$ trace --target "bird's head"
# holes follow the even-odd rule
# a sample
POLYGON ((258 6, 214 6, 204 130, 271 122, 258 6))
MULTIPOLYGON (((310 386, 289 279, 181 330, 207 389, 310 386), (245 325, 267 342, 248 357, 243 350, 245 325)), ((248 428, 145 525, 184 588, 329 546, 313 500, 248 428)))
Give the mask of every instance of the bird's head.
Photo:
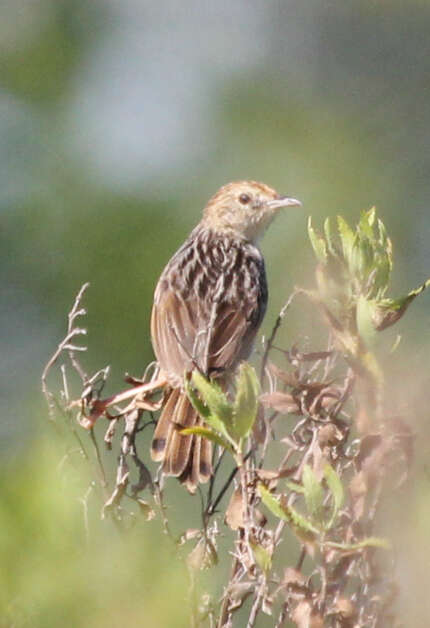
POLYGON ((240 181, 230 183, 222 187, 209 201, 205 208, 203 215, 203 225, 219 233, 229 233, 236 236, 243 237, 253 242, 263 235, 265 230, 281 208, 292 206, 300 206, 301 204, 298 200, 280 195, 272 188, 262 183, 251 181, 240 181))

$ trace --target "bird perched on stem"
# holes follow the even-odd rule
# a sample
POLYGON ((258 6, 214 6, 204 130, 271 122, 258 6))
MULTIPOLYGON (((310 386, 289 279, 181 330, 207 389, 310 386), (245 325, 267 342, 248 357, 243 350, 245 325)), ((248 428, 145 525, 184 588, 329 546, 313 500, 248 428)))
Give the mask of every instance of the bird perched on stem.
POLYGON ((241 181, 226 184, 210 199, 204 210, 202 219, 185 242, 169 261, 159 280, 155 291, 151 322, 152 342, 158 363, 169 384, 163 409, 155 430, 151 451, 152 459, 163 462, 163 471, 166 475, 177 476, 193 494, 199 482, 206 482, 212 474, 212 447, 209 440, 195 435, 182 435, 180 429, 198 425, 201 421, 184 390, 184 376, 196 369, 206 376, 226 382, 238 363, 249 356, 254 339, 265 313, 268 296, 264 260, 257 243, 280 208, 301 205, 298 200, 278 195, 276 191, 267 185, 253 181, 241 181))

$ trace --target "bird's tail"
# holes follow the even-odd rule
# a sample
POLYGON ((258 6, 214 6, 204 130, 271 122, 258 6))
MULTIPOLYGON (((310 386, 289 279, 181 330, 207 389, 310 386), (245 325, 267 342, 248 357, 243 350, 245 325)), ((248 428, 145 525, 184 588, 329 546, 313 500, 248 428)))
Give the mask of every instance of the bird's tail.
POLYGON ((190 493, 194 493, 199 483, 207 482, 212 475, 212 446, 210 440, 194 435, 184 435, 180 433, 181 429, 201 424, 201 420, 189 400, 185 392, 178 389, 170 390, 155 430, 151 448, 151 456, 154 461, 163 462, 163 472, 167 475, 176 476, 187 488, 190 493))

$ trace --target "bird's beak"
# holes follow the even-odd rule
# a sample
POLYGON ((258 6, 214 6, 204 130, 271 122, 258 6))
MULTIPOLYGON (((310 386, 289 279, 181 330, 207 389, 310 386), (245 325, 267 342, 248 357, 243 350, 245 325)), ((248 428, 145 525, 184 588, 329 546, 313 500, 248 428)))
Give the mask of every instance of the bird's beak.
POLYGON ((278 198, 267 202, 267 206, 271 209, 278 209, 286 207, 295 206, 301 207, 302 203, 299 200, 285 196, 278 196, 278 198))

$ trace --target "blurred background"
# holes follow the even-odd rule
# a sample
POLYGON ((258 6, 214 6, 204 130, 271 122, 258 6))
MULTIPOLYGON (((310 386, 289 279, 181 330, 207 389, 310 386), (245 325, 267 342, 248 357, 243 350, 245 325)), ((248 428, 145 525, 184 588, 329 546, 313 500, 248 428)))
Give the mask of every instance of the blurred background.
MULTIPOLYGON (((263 241, 272 296, 263 331, 267 332, 294 285, 313 285, 313 258, 305 231, 308 214, 318 226, 326 215, 341 213, 353 223, 361 209, 376 205, 393 241, 395 263, 392 296, 403 294, 430 276, 430 5, 425 1, 315 0, 190 2, 133 0, 3 0, 0 21, 0 87, 1 335, 0 512, 1 534, 0 626, 117 626, 121 622, 133 626, 187 625, 187 580, 182 566, 175 562, 156 521, 137 526, 125 542, 107 525, 99 526, 95 542, 86 549, 81 499, 86 478, 59 467, 64 451, 48 423, 39 384, 42 368, 65 332, 66 315, 81 284, 91 282, 86 298, 89 354, 83 357, 89 372, 111 364, 110 392, 119 389, 125 370, 139 377, 152 356, 148 331, 153 289, 163 266, 195 224, 207 199, 226 181, 244 178, 258 179, 302 200, 305 210, 282 215, 263 241)), ((428 461, 430 436, 428 403, 430 340, 430 293, 416 300, 398 327, 403 341, 387 367, 393 386, 392 408, 408 416, 418 436, 412 483, 388 510, 379 532, 394 539, 398 547, 399 606, 405 626, 427 626, 430 609, 425 589, 430 561, 428 534, 430 523, 428 461)), ((283 344, 311 336, 314 314, 294 309, 282 333, 283 344)), ((173 515, 181 524, 181 502, 178 498, 173 515)))

